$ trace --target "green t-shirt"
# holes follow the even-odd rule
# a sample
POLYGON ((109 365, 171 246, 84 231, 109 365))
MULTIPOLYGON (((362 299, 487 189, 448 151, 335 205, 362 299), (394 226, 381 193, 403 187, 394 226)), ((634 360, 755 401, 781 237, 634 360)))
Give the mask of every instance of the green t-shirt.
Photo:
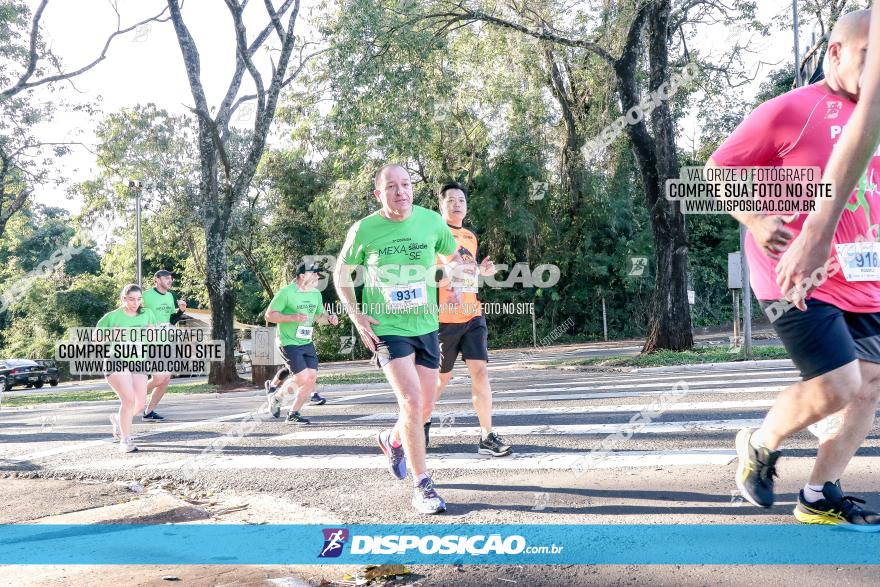
POLYGON ((297 283, 293 282, 283 288, 275 295, 270 304, 270 309, 286 314, 295 314, 299 313, 307 315, 308 319, 304 322, 287 322, 277 324, 277 340, 281 346, 288 346, 293 345, 298 346, 312 343, 311 336, 305 337, 297 337, 297 330, 301 327, 312 328, 314 317, 323 314, 323 303, 321 294, 318 290, 302 291, 297 287, 297 283))
MULTIPOLYGON (((157 325, 158 321, 154 313, 148 308, 143 308, 142 312, 134 316, 128 316, 121 307, 104 315, 98 322, 96 328, 143 328, 152 325, 157 325)), ((142 344, 150 344, 136 334, 129 333, 133 338, 126 337, 128 342, 136 342, 142 344)), ((110 343, 110 350, 111 356, 115 356, 120 352, 116 349, 117 343, 110 343)), ((129 361, 142 362, 143 358, 128 358, 129 361)), ((139 332, 144 335, 144 330, 139 332)))
POLYGON ((340 255, 344 263, 351 265, 362 265, 366 268, 361 306, 362 312, 378 320, 379 324, 373 325, 373 331, 378 335, 420 336, 439 329, 436 289, 434 277, 438 254, 451 255, 457 247, 452 232, 439 214, 419 206, 414 206, 411 215, 405 220, 397 222, 386 219, 378 211, 364 218, 351 227, 340 255))
POLYGON ((159 323, 153 311, 148 308, 143 308, 142 312, 134 316, 128 316, 121 307, 107 313, 98 322, 96 327, 101 328, 127 328, 144 327, 150 325, 155 325, 159 323))
POLYGON ((152 310, 159 324, 171 324, 171 317, 177 312, 176 297, 169 291, 162 295, 155 287, 143 292, 143 308, 152 310))

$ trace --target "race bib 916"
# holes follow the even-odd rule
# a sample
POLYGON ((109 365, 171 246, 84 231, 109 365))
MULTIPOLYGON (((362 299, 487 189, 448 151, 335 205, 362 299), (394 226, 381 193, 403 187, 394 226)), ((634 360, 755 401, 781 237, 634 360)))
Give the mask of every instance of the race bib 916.
POLYGON ((845 279, 850 282, 871 281, 880 281, 880 242, 859 242, 834 245, 845 279))

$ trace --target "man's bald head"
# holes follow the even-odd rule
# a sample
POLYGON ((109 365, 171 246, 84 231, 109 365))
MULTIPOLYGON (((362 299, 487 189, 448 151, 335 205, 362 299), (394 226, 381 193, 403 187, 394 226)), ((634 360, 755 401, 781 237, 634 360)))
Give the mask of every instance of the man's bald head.
POLYGON ((856 10, 841 16, 835 24, 830 34, 825 63, 826 83, 830 89, 837 93, 847 96, 854 101, 858 100, 860 88, 860 81, 864 67, 867 48, 870 19, 870 10, 856 10))
POLYGON ((402 165, 394 163, 383 165, 376 173, 374 179, 374 184, 376 189, 380 189, 380 184, 386 171, 393 169, 398 169, 402 170, 406 173, 406 169, 402 165))
POLYGON ((383 215, 387 218, 393 220, 402 220, 408 217, 412 212, 413 196, 412 185, 409 173, 404 167, 398 164, 388 164, 381 167, 375 176, 375 189, 374 194, 383 207, 383 215))
POLYGON ((833 28, 829 39, 829 43, 838 43, 859 42, 867 39, 869 28, 871 10, 856 10, 843 15, 838 19, 833 28))

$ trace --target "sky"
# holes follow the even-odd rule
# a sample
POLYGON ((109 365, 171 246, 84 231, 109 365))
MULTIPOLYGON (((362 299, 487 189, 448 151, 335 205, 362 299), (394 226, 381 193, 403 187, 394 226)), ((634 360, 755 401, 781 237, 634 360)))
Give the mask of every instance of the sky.
MULTIPOLYGON (((96 105, 105 113, 150 102, 173 112, 185 112, 192 99, 172 25, 168 22, 149 24, 114 40, 104 61, 52 94, 46 89, 37 90, 36 98, 62 95, 69 101, 96 105)), ((108 35, 116 29, 116 15, 108 0, 53 0, 45 11, 43 32, 53 51, 62 58, 66 69, 73 69, 91 61, 99 54, 108 35)), ((182 13, 198 45, 202 59, 202 77, 209 103, 216 104, 222 97, 232 72, 234 47, 231 18, 222 0, 186 0, 182 13)), ((83 114, 59 112, 51 123, 38 128, 39 137, 47 141, 70 140, 93 144, 96 119, 83 114)), ((775 31, 770 38, 760 40, 751 66, 757 68, 760 59, 776 63, 793 61, 791 31, 775 31)), ((58 174, 69 184, 89 178, 95 170, 95 156, 86 149, 76 147, 73 153, 58 160, 58 174)), ((166 5, 163 0, 119 0, 123 28, 159 12, 166 5)), ((38 189, 35 195, 37 203, 63 207, 75 212, 82 206, 80 201, 68 199, 65 186, 38 189)), ((702 48, 722 57, 731 39, 752 33, 725 29, 701 37, 702 48)), ((244 15, 251 37, 268 21, 262 2, 252 1, 244 15)), ((792 7, 788 0, 768 0, 760 3, 759 19, 766 20, 792 7)), ((306 17, 317 8, 319 0, 304 1, 296 33, 309 35, 314 32, 306 17)), ((682 121, 680 144, 685 147, 700 135, 694 116, 682 121)), ((765 74, 779 65, 762 67, 755 82, 744 88, 743 97, 752 97, 765 74)), ((266 72, 269 53, 260 53, 258 64, 266 72)), ((239 111, 239 124, 247 124, 248 108, 239 111)), ((800 33, 803 40, 810 36, 807 30, 800 33)), ((33 9, 38 0, 27 0, 33 9)))

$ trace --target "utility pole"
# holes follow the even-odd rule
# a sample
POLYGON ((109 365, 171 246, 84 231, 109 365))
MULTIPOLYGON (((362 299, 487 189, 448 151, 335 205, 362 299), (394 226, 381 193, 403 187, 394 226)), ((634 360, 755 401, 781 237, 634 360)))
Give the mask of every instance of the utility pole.
POLYGON ((799 41, 799 18, 798 13, 797 0, 792 0, 793 23, 794 45, 795 83, 800 88, 804 83, 801 77, 799 41))
POLYGON ((740 224, 740 249, 742 252, 742 292, 743 314, 743 344, 742 348, 744 358, 751 358, 752 354, 752 327, 751 304, 751 292, 749 278, 749 271, 748 264, 745 253, 746 230, 744 225, 740 224))
POLYGON ((135 199, 135 210, 136 248, 136 282, 140 287, 142 284, 142 249, 141 226, 141 193, 142 183, 138 180, 128 180, 128 188, 134 193, 135 199))

